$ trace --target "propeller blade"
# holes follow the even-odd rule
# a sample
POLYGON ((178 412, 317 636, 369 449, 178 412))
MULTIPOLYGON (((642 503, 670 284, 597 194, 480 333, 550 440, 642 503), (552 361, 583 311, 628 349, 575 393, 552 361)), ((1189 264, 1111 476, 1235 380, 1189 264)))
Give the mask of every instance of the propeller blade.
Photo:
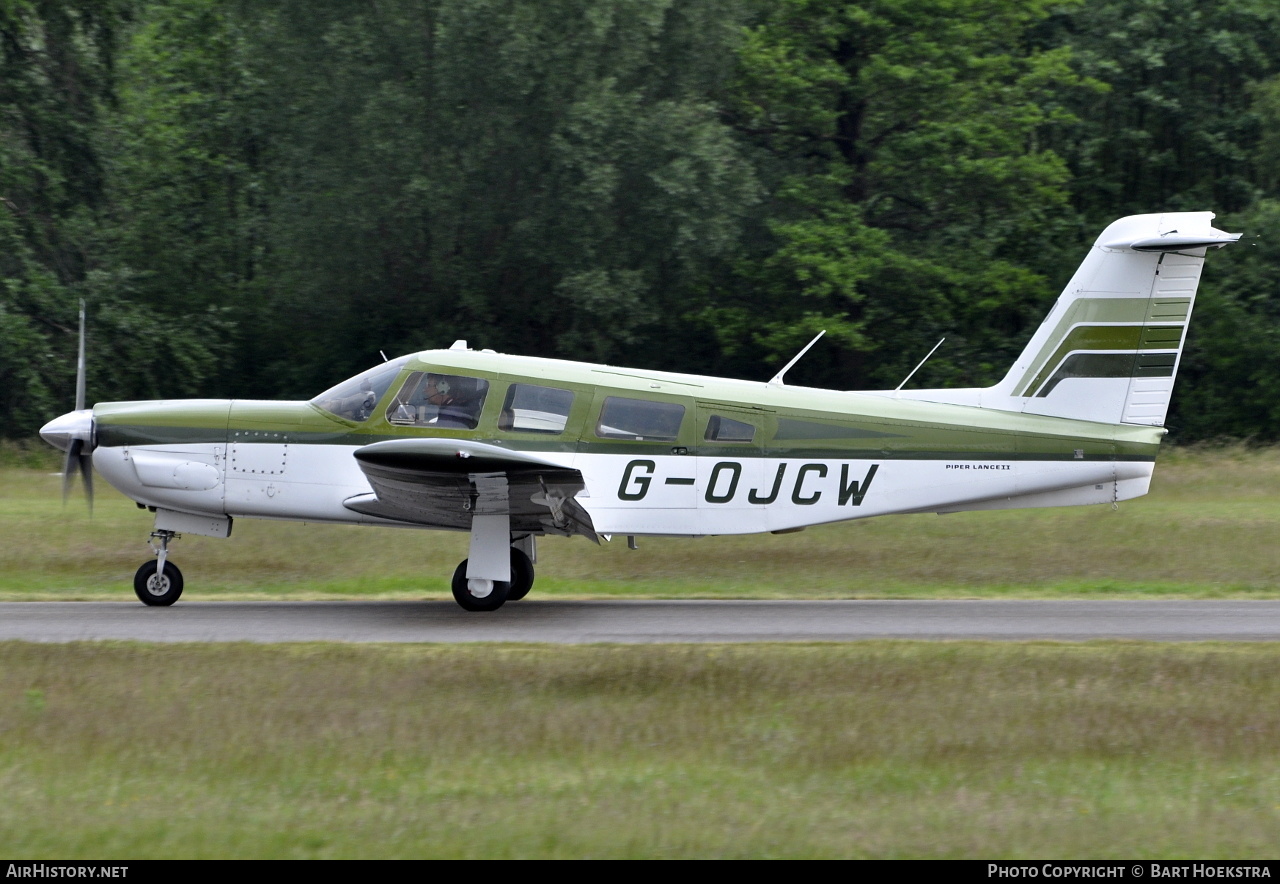
POLYGON ((72 479, 75 469, 75 465, 80 457, 80 453, 83 446, 83 440, 76 438, 71 440, 67 449, 62 478, 62 493, 64 507, 69 496, 72 479))
POLYGON ((78 468, 83 481, 90 514, 92 516, 94 495, 93 486, 92 454, 84 451, 85 445, 84 440, 77 438, 71 440, 66 455, 62 477, 63 505, 67 504, 74 475, 78 468))
POLYGON ((85 382, 86 366, 85 343, 86 338, 85 329, 85 302, 81 299, 79 317, 79 336, 77 369, 75 410, 79 411, 85 409, 85 382))
POLYGON ((94 495, 92 457, 91 453, 83 453, 78 457, 80 470, 84 483, 85 491, 90 517, 93 513, 94 495))

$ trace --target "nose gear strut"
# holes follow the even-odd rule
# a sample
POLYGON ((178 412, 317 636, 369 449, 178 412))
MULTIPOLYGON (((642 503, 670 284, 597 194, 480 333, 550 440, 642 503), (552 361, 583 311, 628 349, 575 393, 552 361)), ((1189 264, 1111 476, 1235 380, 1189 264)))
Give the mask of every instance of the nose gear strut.
POLYGON ((173 564, 167 560, 169 543, 182 535, 174 531, 161 529, 151 532, 149 542, 156 559, 143 564, 136 572, 134 582, 135 593, 142 602, 149 606, 170 606, 181 596, 183 588, 183 579, 180 570, 173 564))

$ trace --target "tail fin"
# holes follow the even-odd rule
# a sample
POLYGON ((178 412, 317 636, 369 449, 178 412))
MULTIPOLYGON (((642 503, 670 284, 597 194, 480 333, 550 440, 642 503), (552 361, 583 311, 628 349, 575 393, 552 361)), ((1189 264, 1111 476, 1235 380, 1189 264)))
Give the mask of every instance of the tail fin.
POLYGON ((1212 212, 1133 215, 1116 221, 1101 234, 1044 321, 1002 382, 982 390, 931 390, 903 391, 903 397, 978 405, 989 408, 1112 423, 1159 425, 1164 423, 1207 250, 1235 242, 1241 237, 1211 227, 1212 212))

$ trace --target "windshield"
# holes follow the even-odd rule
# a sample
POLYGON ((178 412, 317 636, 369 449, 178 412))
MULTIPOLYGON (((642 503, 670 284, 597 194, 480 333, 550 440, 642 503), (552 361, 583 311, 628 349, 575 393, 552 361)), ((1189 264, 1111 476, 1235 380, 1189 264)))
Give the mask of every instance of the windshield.
POLYGON ((366 421, 372 414, 377 403, 383 396, 411 356, 405 356, 376 367, 353 377, 327 390, 311 400, 312 404, 339 417, 356 422, 366 421))

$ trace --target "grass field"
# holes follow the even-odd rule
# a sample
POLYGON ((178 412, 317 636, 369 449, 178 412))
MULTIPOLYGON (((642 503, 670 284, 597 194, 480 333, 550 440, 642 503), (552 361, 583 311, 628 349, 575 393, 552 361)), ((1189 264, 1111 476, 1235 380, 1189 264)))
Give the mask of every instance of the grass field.
MULTIPOLYGON (((8 856, 48 859, 426 857, 770 857, 1273 858, 1280 830, 1280 644, 1006 643, 863 642, 844 645, 630 646, 44 645, 9 642, 0 645, 0 843, 8 856)), ((1280 450, 1173 451, 1161 461, 1150 497, 1109 508, 894 517, 777 536, 641 541, 641 551, 558 539, 540 544, 538 595, 590 597, 1280 597, 1280 450)), ((184 537, 173 553, 187 575, 187 598, 444 597, 447 576, 465 552, 464 535, 239 521, 230 541, 184 537)), ((88 519, 78 498, 64 511, 51 457, 9 449, 0 460, 0 597, 13 599, 131 598, 131 573, 144 559, 151 517, 101 484, 96 517, 88 519)))
MULTIPOLYGON (((536 596, 688 598, 1134 597, 1145 596, 1280 598, 1280 558, 1274 547, 1280 532, 1280 450, 1235 448, 1169 452, 1161 456, 1151 495, 1118 506, 888 517, 819 528, 798 534, 697 539, 640 539, 640 551, 628 551, 621 537, 598 548, 584 540, 553 538, 540 542, 536 596)), ((238 520, 228 541, 188 536, 174 544, 172 556, 186 576, 187 598, 448 597, 448 577, 467 551, 465 534, 238 520)), ((0 599, 129 598, 133 571, 146 559, 151 517, 99 481, 97 513, 91 521, 78 495, 63 509, 54 458, 8 451, 9 464, 25 458, 28 465, 0 468, 0 599)))
POLYGON ((516 647, 508 646, 0 645, 0 840, 6 856, 58 858, 235 857, 743 857, 1274 858, 1280 831, 1280 649, 1273 645, 1087 645, 866 642, 842 645, 516 647))

